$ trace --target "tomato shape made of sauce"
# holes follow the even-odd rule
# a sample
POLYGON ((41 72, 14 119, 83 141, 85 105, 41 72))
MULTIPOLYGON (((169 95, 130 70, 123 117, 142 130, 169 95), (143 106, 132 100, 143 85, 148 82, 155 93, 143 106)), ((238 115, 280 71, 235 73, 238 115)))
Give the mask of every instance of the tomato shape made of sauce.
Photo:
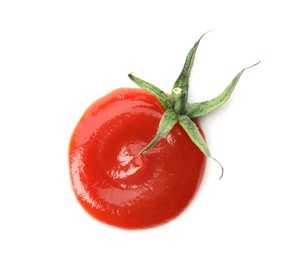
MULTIPOLYGON (((113 226, 125 229, 139 229, 157 226, 168 222, 180 214, 187 206, 194 196, 203 178, 206 161, 206 157, 178 124, 150 150, 140 156, 139 153, 155 136, 161 118, 164 112, 164 108, 154 96, 143 90, 130 88, 122 88, 112 92, 94 102, 85 112, 76 127, 71 138, 69 152, 70 176, 71 182, 75 196, 81 205, 91 216, 100 221, 113 226)), ((197 119, 193 119, 194 123, 200 128, 197 119)))
POLYGON ((130 89, 126 88, 118 89, 95 101, 85 112, 75 129, 70 141, 69 158, 71 183, 75 194, 82 207, 94 218, 109 225, 127 229, 137 229, 153 227, 170 221, 182 212, 190 202, 199 187, 203 177, 207 158, 211 158, 221 166, 221 178, 223 174, 223 167, 216 159, 212 157, 197 119, 214 111, 224 104, 230 97, 244 71, 257 65, 259 62, 243 69, 237 74, 223 92, 214 98, 203 102, 188 103, 189 78, 197 49, 201 40, 206 33, 204 33, 188 52, 183 68, 175 82, 169 97, 160 89, 129 72, 128 76, 140 89, 130 89))

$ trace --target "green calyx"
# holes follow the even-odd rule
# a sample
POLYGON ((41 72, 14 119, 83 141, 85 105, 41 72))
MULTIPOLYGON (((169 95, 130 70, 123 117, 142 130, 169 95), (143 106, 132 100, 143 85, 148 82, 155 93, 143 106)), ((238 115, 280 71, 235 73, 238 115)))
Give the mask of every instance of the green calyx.
POLYGON ((163 106, 166 110, 160 121, 158 130, 154 138, 140 153, 140 155, 152 148, 160 139, 171 131, 175 124, 180 124, 193 142, 204 154, 217 162, 221 166, 222 170, 221 178, 223 175, 223 167, 216 159, 211 156, 208 147, 197 126, 191 119, 203 116, 215 110, 226 102, 232 93, 244 71, 258 64, 259 62, 249 67, 242 69, 234 78, 224 91, 216 97, 207 101, 195 103, 187 103, 188 95, 190 73, 193 65, 197 49, 201 40, 206 33, 205 32, 194 45, 187 55, 184 66, 174 85, 170 97, 160 89, 152 84, 134 76, 133 74, 128 74, 129 78, 141 88, 153 94, 163 106))

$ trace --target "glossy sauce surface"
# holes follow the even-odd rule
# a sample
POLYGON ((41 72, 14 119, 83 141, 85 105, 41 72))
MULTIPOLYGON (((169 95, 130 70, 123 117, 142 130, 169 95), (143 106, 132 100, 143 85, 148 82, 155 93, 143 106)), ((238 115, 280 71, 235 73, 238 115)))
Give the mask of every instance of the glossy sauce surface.
POLYGON ((206 158, 192 142, 182 128, 177 124, 167 136, 166 136, 150 150, 140 156, 139 152, 152 140, 156 133, 158 125, 164 110, 160 104, 152 95, 141 89, 117 89, 92 104, 86 111, 77 125, 71 138, 69 152, 70 175, 73 189, 80 204, 92 217, 107 224, 126 229, 136 229, 152 227, 165 223, 179 215, 190 202, 200 184, 203 177, 206 162, 206 158))

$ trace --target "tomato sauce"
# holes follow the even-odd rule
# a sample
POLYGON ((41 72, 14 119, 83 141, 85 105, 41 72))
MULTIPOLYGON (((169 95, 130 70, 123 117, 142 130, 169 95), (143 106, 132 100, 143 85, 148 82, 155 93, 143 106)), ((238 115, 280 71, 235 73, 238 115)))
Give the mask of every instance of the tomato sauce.
MULTIPOLYGON (((116 90, 97 100, 87 109, 77 125, 70 140, 69 157, 71 182, 75 196, 81 205, 91 216, 100 221, 110 225, 126 229, 139 229, 153 227, 170 221, 182 212, 193 198, 203 178, 206 161, 206 157, 191 140, 182 128, 178 124, 150 150, 140 156, 139 153, 155 136, 161 118, 165 110, 154 96, 141 89, 126 88, 116 90)), ((192 119, 197 124, 200 129, 197 119, 192 119)))

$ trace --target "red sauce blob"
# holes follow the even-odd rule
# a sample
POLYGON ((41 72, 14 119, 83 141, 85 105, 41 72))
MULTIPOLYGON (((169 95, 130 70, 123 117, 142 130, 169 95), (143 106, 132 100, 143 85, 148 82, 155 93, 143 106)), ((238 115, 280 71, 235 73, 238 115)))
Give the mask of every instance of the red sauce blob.
MULTIPOLYGON (((91 216, 100 221, 110 225, 126 229, 138 229, 152 227, 168 222, 181 213, 189 203, 198 189, 204 174, 206 158, 203 154, 192 142, 188 136, 178 124, 151 149, 142 155, 138 153, 154 138, 161 118, 165 110, 154 96, 143 90, 139 89, 124 88, 116 90, 97 100, 87 109, 77 125, 70 140, 69 154, 70 176, 73 189, 76 197, 81 205, 91 216)), ((198 120, 193 120, 199 127, 198 120)))

